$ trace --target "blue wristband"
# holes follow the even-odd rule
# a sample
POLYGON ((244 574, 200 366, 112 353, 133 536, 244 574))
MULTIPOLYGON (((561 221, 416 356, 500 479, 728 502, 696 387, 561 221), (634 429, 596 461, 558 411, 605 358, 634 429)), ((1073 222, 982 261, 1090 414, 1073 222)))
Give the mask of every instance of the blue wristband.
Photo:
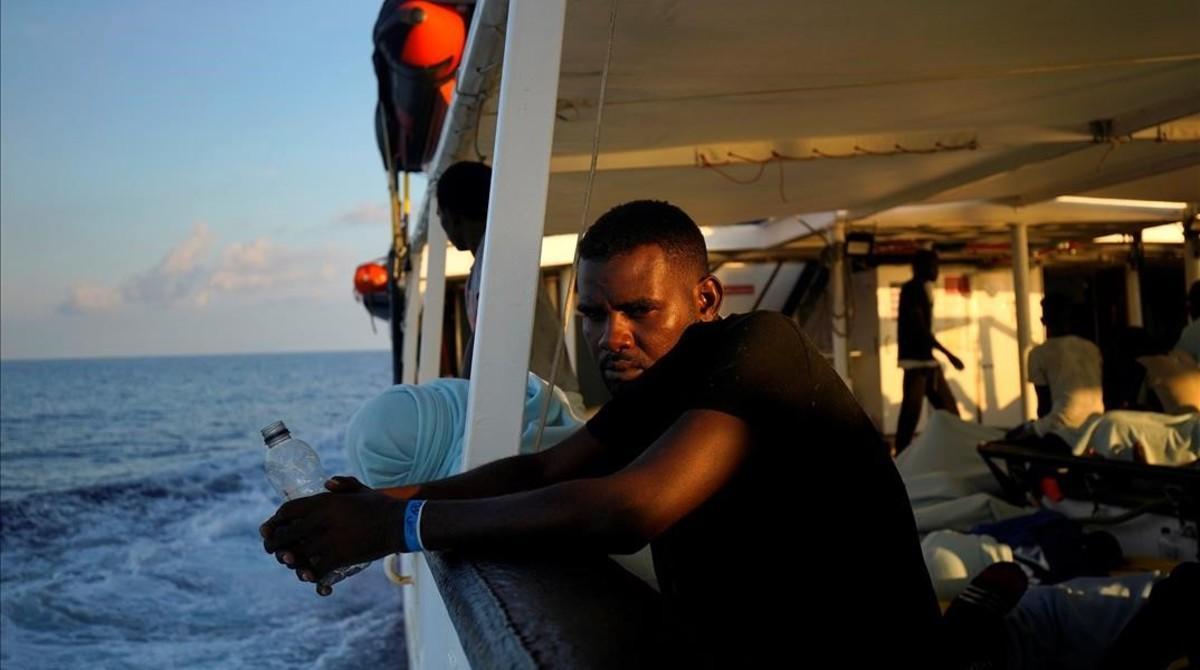
POLYGON ((407 552, 417 552, 424 551, 420 536, 420 521, 422 508, 425 504, 426 500, 409 500, 406 506, 404 516, 404 539, 407 552))

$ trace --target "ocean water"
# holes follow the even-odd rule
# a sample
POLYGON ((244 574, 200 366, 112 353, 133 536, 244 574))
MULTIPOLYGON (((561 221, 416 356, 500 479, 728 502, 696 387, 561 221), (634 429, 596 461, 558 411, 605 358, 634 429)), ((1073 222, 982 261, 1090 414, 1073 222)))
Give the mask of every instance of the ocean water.
POLYGON ((242 668, 345 668, 406 666, 400 589, 387 582, 379 564, 335 587, 334 596, 323 599, 262 551, 257 528, 278 505, 263 475, 263 448, 258 428, 283 418, 293 433, 315 446, 330 474, 347 472, 341 445, 343 426, 355 408, 390 383, 390 355, 383 352, 10 362, 0 363, 0 663, 6 668, 242 668))

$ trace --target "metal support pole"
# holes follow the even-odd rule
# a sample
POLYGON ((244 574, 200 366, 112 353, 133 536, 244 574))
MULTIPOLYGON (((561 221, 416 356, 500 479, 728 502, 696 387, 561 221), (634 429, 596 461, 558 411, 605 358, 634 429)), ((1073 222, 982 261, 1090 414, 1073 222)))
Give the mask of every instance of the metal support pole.
POLYGON ((411 267, 406 276, 405 297, 403 318, 402 375, 401 383, 412 384, 417 383, 417 360, 419 340, 418 332, 420 325, 422 298, 421 291, 421 249, 410 248, 411 267))
POLYGON ((1013 285, 1017 326, 1017 337, 1019 361, 1020 395, 1023 418, 1028 421, 1036 417, 1034 405, 1035 398, 1030 388, 1028 366, 1028 355, 1032 348, 1031 319, 1029 297, 1029 283, 1030 267, 1027 226, 1024 222, 1011 224, 1013 268, 1013 285))
POLYGON ((391 343, 392 363, 392 379, 393 385, 403 383, 403 343, 404 339, 403 320, 405 309, 405 293, 399 285, 402 274, 396 271, 402 266, 396 259, 397 252, 394 248, 389 252, 388 263, 389 334, 391 343))
POLYGON ((1138 232, 1134 237, 1131 247, 1130 257, 1125 269, 1125 282, 1127 322, 1130 327, 1142 327, 1144 323, 1142 305, 1140 279, 1140 270, 1143 263, 1142 256, 1141 236, 1138 232))
POLYGON ((848 333, 845 245, 846 233, 846 222, 840 218, 833 224, 834 250, 834 257, 831 273, 831 297, 833 366, 844 382, 850 385, 848 333))

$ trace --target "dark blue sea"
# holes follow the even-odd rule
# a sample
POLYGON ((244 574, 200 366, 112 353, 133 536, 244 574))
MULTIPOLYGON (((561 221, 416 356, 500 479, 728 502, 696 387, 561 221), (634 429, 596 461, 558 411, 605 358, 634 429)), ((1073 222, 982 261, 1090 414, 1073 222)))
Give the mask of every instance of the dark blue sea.
POLYGON ((263 474, 263 446, 257 429, 279 418, 317 449, 329 473, 346 472, 341 436, 346 419, 363 402, 390 382, 390 355, 382 352, 0 362, 0 663, 6 668, 320 668, 405 667, 400 590, 387 581, 378 565, 338 586, 332 598, 320 598, 262 551, 256 528, 278 504, 263 474))

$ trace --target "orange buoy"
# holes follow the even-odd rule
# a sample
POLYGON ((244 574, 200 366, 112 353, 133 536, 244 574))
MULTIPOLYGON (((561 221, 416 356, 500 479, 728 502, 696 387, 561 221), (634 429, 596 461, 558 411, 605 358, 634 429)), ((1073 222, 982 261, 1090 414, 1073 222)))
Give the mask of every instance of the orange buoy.
POLYGON ((358 266, 354 275, 354 288, 361 295, 366 295, 387 291, 388 273, 386 267, 378 262, 368 262, 358 266))
POLYGON ((427 0, 411 0, 400 5, 399 9, 419 18, 408 35, 401 53, 401 59, 404 64, 418 68, 438 68, 433 78, 439 80, 453 75, 457 69, 465 46, 466 26, 462 15, 454 9, 427 0))

